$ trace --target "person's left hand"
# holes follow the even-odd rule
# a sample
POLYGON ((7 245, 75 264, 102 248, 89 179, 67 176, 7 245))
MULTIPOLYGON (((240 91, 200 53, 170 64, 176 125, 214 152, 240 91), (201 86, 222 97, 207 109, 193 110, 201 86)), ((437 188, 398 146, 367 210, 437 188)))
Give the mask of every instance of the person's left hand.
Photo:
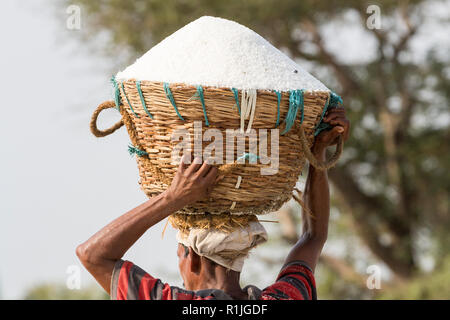
POLYGON ((324 150, 329 146, 337 144, 340 135, 345 142, 348 139, 350 127, 350 121, 346 118, 345 109, 343 108, 332 108, 326 112, 323 121, 330 124, 332 128, 328 130, 323 130, 316 138, 314 143, 313 150, 317 152, 320 152, 324 150))

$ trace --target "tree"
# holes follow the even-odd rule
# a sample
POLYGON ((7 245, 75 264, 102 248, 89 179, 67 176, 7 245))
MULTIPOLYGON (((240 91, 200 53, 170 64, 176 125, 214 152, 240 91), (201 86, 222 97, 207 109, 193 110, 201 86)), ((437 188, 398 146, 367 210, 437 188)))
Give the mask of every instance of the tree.
POLYGON ((61 284, 54 283, 45 283, 33 287, 29 289, 27 293, 25 294, 24 299, 29 300, 109 300, 109 295, 101 289, 95 286, 90 286, 84 289, 80 290, 72 290, 68 289, 65 285, 61 284))
POLYGON ((163 0, 133 1, 101 0, 97 1, 79 0, 88 23, 87 29, 94 34, 106 31, 111 35, 111 43, 118 48, 127 48, 135 59, 163 38, 187 23, 203 15, 219 16, 237 21, 251 28, 266 38, 277 47, 282 48, 301 63, 307 61, 315 72, 325 71, 323 81, 343 97, 353 127, 352 137, 347 144, 343 159, 329 174, 336 192, 335 203, 344 216, 350 217, 347 231, 354 230, 374 255, 388 266, 399 280, 409 279, 421 272, 419 259, 422 254, 418 236, 425 233, 432 243, 435 266, 439 267, 444 261, 446 251, 450 246, 448 210, 450 179, 448 143, 442 143, 449 140, 448 119, 449 115, 448 104, 450 89, 448 55, 440 56, 435 48, 429 48, 425 59, 418 63, 410 57, 413 52, 410 44, 423 26, 425 7, 431 1, 378 1, 382 13, 383 25, 381 29, 366 29, 368 2, 352 0, 333 1, 291 0, 280 1, 270 0, 227 1, 213 0, 167 1, 163 0), (362 54, 374 56, 366 62, 344 62, 336 53, 329 50, 322 27, 330 22, 343 20, 349 12, 359 17, 358 27, 365 30, 367 41, 376 41, 375 49, 371 53, 361 46, 362 54), (444 118, 443 125, 435 122, 418 125, 417 119, 429 119, 433 115, 444 118))

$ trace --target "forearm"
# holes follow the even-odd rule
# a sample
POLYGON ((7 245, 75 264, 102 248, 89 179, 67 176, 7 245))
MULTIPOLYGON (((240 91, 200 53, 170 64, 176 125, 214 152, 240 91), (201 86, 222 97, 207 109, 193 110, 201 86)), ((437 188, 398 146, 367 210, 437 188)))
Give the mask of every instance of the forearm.
MULTIPOLYGON (((310 165, 303 198, 305 203, 311 214, 302 210, 303 232, 300 238, 287 257, 286 262, 297 260, 303 260, 314 270, 328 235, 328 228, 330 209, 330 197, 327 172, 318 170, 310 165)), ((327 111, 323 121, 331 125, 332 129, 322 131, 315 139, 312 151, 313 155, 320 161, 325 162, 326 148, 335 145, 339 143, 339 139, 344 139, 344 142, 348 137, 350 124, 345 115, 345 109, 341 108, 332 108, 327 111)))
MULTIPOLYGON (((304 200, 307 208, 309 208, 312 214, 311 218, 308 213, 303 211, 303 231, 304 235, 325 242, 328 234, 328 227, 330 207, 330 197, 327 171, 321 171, 316 169, 310 165, 307 179, 305 187, 304 200)), ((314 155, 322 161, 325 161, 325 149, 314 151, 314 155)))
MULTIPOLYGON (((314 270, 327 237, 329 212, 329 193, 327 173, 317 170, 310 165, 307 179, 305 187, 304 200, 307 207, 311 211, 312 217, 308 212, 302 211, 303 232, 295 246, 291 250, 285 262, 286 263, 296 260, 300 260, 304 261, 314 270)), ((325 151, 321 152, 315 152, 315 156, 324 161, 325 155, 325 151)))
POLYGON ((99 231, 77 248, 77 254, 83 262, 93 264, 100 263, 105 260, 116 261, 121 258, 130 247, 151 227, 172 213, 180 209, 183 205, 170 200, 167 193, 163 193, 150 199, 141 205, 131 210, 113 221, 99 231))
POLYGON ((167 192, 163 193, 150 199, 143 204, 131 210, 113 221, 103 228, 82 244, 77 247, 76 254, 86 268, 109 294, 112 273, 115 264, 138 239, 151 227, 172 213, 180 209, 185 205, 180 202, 172 200, 167 192))
POLYGON ((76 254, 86 268, 106 291, 110 292, 111 279, 115 264, 138 239, 151 227, 176 211, 207 196, 215 183, 217 175, 217 169, 209 164, 194 160, 194 164, 186 165, 186 161, 181 161, 176 174, 167 190, 158 196, 153 197, 143 204, 131 210, 113 221, 76 248, 76 254))

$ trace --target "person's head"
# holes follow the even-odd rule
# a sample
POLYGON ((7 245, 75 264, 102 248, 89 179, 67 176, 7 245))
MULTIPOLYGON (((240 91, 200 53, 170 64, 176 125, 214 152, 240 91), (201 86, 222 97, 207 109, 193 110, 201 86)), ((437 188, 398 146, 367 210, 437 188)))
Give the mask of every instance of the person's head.
POLYGON ((188 247, 181 243, 178 243, 177 255, 179 260, 179 268, 180 274, 183 280, 184 286, 187 290, 199 290, 198 284, 205 283, 214 283, 215 278, 219 275, 239 280, 240 272, 235 271, 220 265, 213 261, 203 256, 198 255, 192 248, 188 247))
POLYGON ((186 289, 191 290, 206 289, 198 285, 213 284, 218 278, 222 279, 226 278, 238 282, 244 261, 250 250, 259 244, 267 240, 267 233, 261 224, 256 220, 233 230, 227 230, 196 228, 192 228, 188 230, 181 230, 177 233, 178 247, 177 254, 179 258, 179 269, 186 289))

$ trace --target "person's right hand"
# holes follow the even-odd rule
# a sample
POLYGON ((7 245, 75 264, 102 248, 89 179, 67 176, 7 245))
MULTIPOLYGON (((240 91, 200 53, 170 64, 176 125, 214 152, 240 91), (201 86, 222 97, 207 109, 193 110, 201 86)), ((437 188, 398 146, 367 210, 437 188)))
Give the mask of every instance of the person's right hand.
POLYGON ((166 191, 171 200, 177 201, 182 207, 196 202, 207 197, 216 183, 218 170, 215 166, 208 164, 206 161, 202 163, 200 158, 195 158, 191 164, 186 164, 188 157, 184 155, 181 161, 176 174, 170 186, 166 191))

